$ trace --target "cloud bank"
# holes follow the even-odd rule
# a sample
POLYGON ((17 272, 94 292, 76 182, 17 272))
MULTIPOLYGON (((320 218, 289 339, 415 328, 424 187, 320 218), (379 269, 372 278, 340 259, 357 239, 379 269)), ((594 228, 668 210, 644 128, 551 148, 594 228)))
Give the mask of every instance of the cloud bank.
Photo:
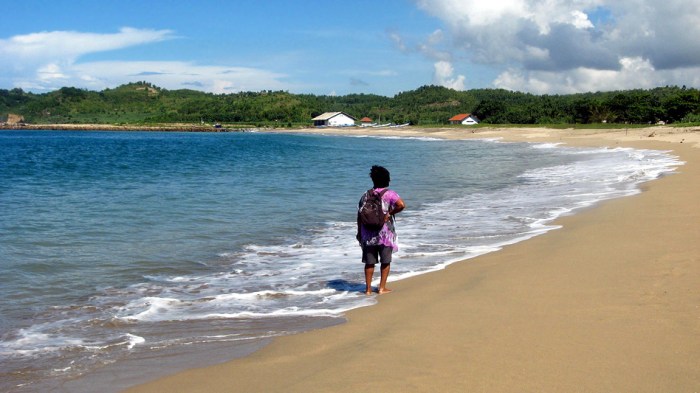
POLYGON ((72 86, 100 90, 132 81, 147 80, 167 89, 193 88, 218 93, 271 89, 276 90, 286 90, 290 86, 282 81, 287 75, 254 68, 206 65, 183 61, 80 61, 87 55, 150 44, 178 38, 171 30, 138 29, 126 27, 113 34, 103 34, 69 31, 52 31, 13 36, 7 39, 0 39, 0 68, 7 71, 0 74, 0 84, 38 92, 54 90, 66 86, 72 86))
MULTIPOLYGON (((391 37, 397 47, 404 51, 415 50, 435 61, 436 73, 438 67, 447 68, 446 64, 438 65, 440 61, 459 66, 471 64, 487 65, 503 70, 493 82, 494 87, 538 93, 559 93, 651 87, 671 84, 680 85, 700 86, 700 9, 694 0, 629 0, 494 0, 486 2, 479 0, 415 0, 418 8, 442 21, 446 29, 440 32, 441 40, 435 40, 435 32, 422 43, 413 47, 396 34, 391 37)), ((443 85, 449 86, 454 80, 448 77, 443 85)))

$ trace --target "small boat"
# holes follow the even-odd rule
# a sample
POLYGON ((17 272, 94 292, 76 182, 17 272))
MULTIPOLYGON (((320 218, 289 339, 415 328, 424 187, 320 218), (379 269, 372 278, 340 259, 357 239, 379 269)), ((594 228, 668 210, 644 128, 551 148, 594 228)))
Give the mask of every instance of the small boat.
POLYGON ((409 123, 399 124, 390 125, 389 127, 392 128, 396 128, 405 127, 410 125, 410 121, 409 123))

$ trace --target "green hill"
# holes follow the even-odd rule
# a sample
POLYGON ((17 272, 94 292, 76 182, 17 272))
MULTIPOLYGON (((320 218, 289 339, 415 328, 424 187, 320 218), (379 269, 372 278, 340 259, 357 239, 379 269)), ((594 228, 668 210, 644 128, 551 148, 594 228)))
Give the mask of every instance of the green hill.
POLYGON ((473 113, 487 124, 561 124, 618 123, 647 124, 662 121, 670 123, 700 121, 700 91, 692 88, 669 86, 646 90, 634 90, 563 95, 536 95, 499 89, 479 89, 459 91, 437 86, 425 86, 390 97, 368 94, 353 94, 342 96, 319 96, 307 94, 293 94, 283 91, 244 92, 229 94, 215 94, 186 89, 178 90, 163 89, 146 82, 136 82, 98 92, 69 87, 42 94, 26 92, 20 89, 0 90, 0 121, 11 113, 23 116, 26 122, 37 124, 116 124, 215 123, 285 126, 309 125, 312 117, 327 111, 343 111, 359 119, 368 115, 376 121, 400 123, 410 122, 415 125, 445 125, 449 118, 459 113, 473 113))

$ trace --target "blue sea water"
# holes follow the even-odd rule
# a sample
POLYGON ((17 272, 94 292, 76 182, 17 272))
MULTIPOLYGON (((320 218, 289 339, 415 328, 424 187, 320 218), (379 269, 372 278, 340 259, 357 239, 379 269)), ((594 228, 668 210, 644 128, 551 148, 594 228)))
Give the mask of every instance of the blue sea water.
POLYGON ((104 384, 109 373, 113 390, 154 377, 142 371, 169 362, 181 368, 247 354, 269 338, 340 322, 346 310, 373 304, 377 299, 360 294, 364 287, 354 222, 358 198, 371 184, 368 174, 373 163, 391 169, 392 185, 409 207, 398 216, 399 250, 392 268, 392 280, 423 274, 551 230, 553 219, 605 199, 635 194, 639 184, 674 170, 682 163, 666 152, 628 149, 571 148, 548 144, 508 143, 484 140, 448 141, 426 138, 351 137, 262 133, 203 133, 0 131, 0 391, 91 391, 87 381, 104 384))

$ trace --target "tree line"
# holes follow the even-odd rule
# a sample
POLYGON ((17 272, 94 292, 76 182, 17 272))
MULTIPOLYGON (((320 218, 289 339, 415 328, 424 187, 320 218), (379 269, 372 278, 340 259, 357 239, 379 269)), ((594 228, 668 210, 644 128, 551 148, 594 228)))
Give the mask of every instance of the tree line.
POLYGON ((358 119, 369 117, 377 122, 410 123, 414 125, 446 125, 450 117, 460 113, 471 113, 487 124, 582 124, 605 123, 650 124, 659 122, 676 123, 700 122, 700 91, 694 88, 671 86, 646 89, 561 95, 540 95, 496 89, 478 89, 459 91, 439 86, 425 86, 390 97, 370 94, 351 94, 342 96, 294 94, 284 91, 268 91, 215 94, 185 89, 179 90, 167 90, 144 81, 126 84, 115 88, 96 91, 67 87, 41 94, 26 92, 21 89, 0 90, 0 121, 11 113, 23 116, 26 122, 38 124, 85 123, 111 124, 188 123, 219 123, 287 126, 309 125, 312 118, 324 112, 342 111, 358 119))

